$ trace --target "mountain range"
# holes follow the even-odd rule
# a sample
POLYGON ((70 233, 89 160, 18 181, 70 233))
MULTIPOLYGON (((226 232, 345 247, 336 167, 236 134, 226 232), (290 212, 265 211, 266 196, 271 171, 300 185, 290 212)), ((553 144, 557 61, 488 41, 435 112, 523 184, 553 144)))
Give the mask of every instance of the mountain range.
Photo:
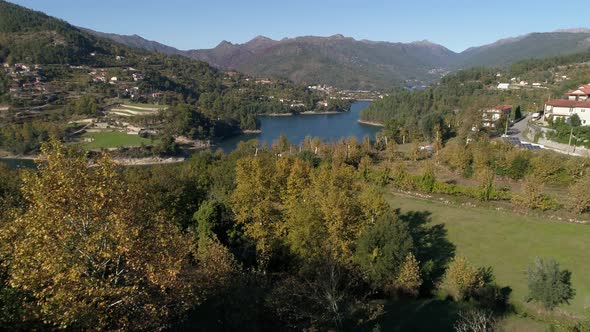
POLYGON ((394 86, 428 84, 434 82, 447 72, 477 66, 505 66, 519 60, 530 58, 539 58, 580 52, 590 49, 590 29, 572 29, 541 33, 532 33, 512 38, 503 39, 491 44, 469 48, 459 54, 441 45, 426 41, 407 43, 379 42, 366 40, 358 40, 340 35, 326 37, 308 36, 275 40, 260 35, 242 45, 224 41, 212 49, 181 50, 134 35, 129 36, 88 31, 102 37, 106 37, 126 45, 169 54, 177 54, 205 61, 214 66, 227 70, 233 69, 255 76, 286 78, 299 83, 334 85, 343 88, 366 89, 382 89, 394 86))

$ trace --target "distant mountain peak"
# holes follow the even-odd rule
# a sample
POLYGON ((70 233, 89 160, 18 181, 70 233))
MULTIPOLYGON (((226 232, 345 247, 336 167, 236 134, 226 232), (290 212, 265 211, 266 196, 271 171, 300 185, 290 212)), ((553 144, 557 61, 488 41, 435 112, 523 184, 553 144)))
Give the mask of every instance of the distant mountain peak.
POLYGON ((418 41, 415 41, 410 43, 410 44, 415 45, 433 47, 439 48, 443 48, 445 47, 441 45, 430 41, 426 39, 418 41))
POLYGON ((234 45, 230 42, 226 40, 223 40, 215 47, 218 48, 232 46, 234 45))
POLYGON ((251 40, 250 39, 251 43, 253 41, 275 41, 273 40, 272 39, 262 35, 259 35, 255 37, 251 40))
POLYGON ((344 35, 340 34, 336 34, 329 37, 331 39, 335 39, 337 40, 342 39, 346 39, 346 37, 344 35))

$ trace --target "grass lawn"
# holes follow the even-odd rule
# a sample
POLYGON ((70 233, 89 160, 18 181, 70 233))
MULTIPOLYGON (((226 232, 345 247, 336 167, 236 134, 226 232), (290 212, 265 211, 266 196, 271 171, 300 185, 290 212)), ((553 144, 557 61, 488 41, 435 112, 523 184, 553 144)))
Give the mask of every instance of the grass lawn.
POLYGON ((410 211, 430 211, 434 223, 444 223, 448 231, 449 240, 456 245, 456 254, 464 256, 478 266, 489 266, 493 268, 497 283, 501 286, 510 286, 513 290, 510 300, 517 305, 522 305, 527 292, 526 268, 534 261, 535 257, 551 257, 556 259, 562 267, 572 271, 572 282, 576 294, 570 305, 561 305, 559 309, 579 316, 585 314, 590 306, 590 225, 584 225, 545 220, 541 218, 521 216, 507 212, 481 208, 472 208, 448 205, 442 203, 395 195, 390 195, 388 199, 394 208, 401 208, 402 213, 410 211))
POLYGON ((108 148, 129 147, 140 146, 142 143, 146 145, 152 145, 158 141, 152 141, 151 139, 143 138, 137 135, 130 135, 125 133, 119 132, 92 132, 90 133, 86 133, 81 137, 89 137, 94 138, 94 142, 84 143, 84 147, 89 150, 98 149, 108 148))

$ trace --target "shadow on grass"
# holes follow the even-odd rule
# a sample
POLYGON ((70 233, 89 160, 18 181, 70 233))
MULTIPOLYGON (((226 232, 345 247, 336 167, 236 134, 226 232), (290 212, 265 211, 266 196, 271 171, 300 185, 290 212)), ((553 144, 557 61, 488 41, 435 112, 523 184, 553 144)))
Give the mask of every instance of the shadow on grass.
POLYGON ((377 319, 367 323, 361 327, 361 331, 414 331, 418 332, 423 331, 437 331, 441 332, 448 331, 454 331, 453 325, 457 319, 459 311, 470 308, 470 304, 466 303, 459 303, 447 300, 433 299, 426 299, 404 302, 390 302, 385 305, 385 313, 377 319))
POLYGON ((401 220, 407 222, 414 242, 415 252, 416 258, 424 265, 428 266, 427 270, 423 270, 424 283, 422 289, 423 294, 431 293, 434 289, 436 284, 441 280, 445 272, 447 266, 455 254, 456 246, 448 240, 447 230, 443 224, 438 224, 432 225, 431 213, 428 211, 410 211, 402 214, 398 208, 397 212, 401 220))

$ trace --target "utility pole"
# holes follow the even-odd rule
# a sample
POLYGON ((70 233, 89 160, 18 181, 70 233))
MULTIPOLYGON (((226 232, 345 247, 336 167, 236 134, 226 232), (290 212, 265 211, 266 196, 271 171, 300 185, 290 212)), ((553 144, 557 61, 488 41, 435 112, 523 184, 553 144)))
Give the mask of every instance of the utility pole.
POLYGON ((505 136, 507 136, 509 121, 510 123, 510 115, 508 115, 506 119, 505 132, 505 136))
POLYGON ((571 148, 571 144, 573 133, 573 124, 572 126, 570 122, 570 124, 571 128, 570 133, 568 145, 568 155, 570 152, 571 148))

